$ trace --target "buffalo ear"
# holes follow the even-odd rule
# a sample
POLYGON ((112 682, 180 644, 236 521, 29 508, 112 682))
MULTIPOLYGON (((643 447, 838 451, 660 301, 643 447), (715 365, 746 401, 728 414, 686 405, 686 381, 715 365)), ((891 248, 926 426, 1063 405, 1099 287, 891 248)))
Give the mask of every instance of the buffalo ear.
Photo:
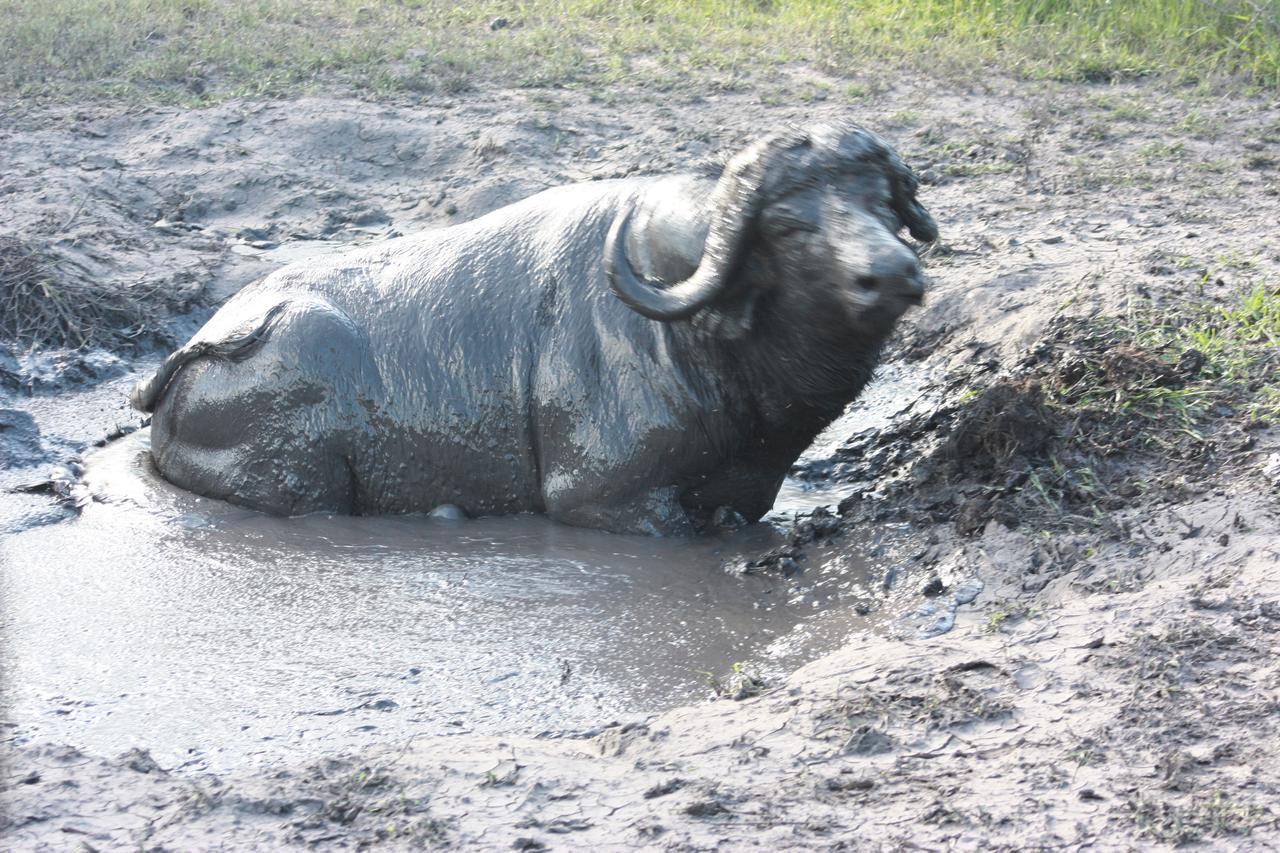
POLYGON ((919 202, 912 198, 903 218, 911 236, 918 241, 924 243, 931 243, 937 240, 939 235, 936 223, 930 214, 919 202))

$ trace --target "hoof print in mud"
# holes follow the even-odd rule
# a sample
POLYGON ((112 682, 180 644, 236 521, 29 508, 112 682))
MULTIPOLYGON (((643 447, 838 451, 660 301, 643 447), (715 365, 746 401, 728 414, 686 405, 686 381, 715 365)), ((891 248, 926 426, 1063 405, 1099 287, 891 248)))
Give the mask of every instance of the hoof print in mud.
POLYGON ((159 472, 185 489, 271 513, 412 514, 450 503, 470 517, 537 511, 570 525, 661 535, 734 528, 767 512, 791 464, 861 391, 876 366, 882 345, 904 313, 923 299, 924 283, 918 256, 899 231, 926 243, 938 237, 935 223, 916 199, 917 178, 881 138, 852 124, 821 124, 767 135, 741 152, 718 174, 599 181, 550 190, 466 224, 397 240, 347 255, 285 267, 237 294, 134 395, 135 406, 153 412, 152 451, 159 472))
POLYGON ((45 459, 39 428, 34 419, 28 412, 15 409, 0 408, 0 462, 4 469, 14 469, 39 463, 45 459))

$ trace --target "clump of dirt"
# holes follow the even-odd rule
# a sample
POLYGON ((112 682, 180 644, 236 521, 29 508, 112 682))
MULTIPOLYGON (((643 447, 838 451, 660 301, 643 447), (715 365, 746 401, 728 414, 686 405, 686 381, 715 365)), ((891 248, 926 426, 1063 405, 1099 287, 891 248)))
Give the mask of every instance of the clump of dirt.
POLYGON ((799 560, 804 559, 805 548, 815 543, 837 538, 845 531, 840 519, 828 510, 820 507, 809 514, 795 519, 788 529, 786 539, 783 543, 756 557, 740 560, 730 566, 731 570, 744 574, 754 574, 764 572, 780 572, 785 575, 791 575, 801 570, 799 560))
POLYGON ((0 233, 0 338, 24 348, 34 347, 131 349, 144 342, 164 340, 156 320, 191 308, 193 294, 170 294, 160 284, 140 282, 129 284, 95 277, 43 244, 11 234, 0 233))
POLYGON ((935 452, 936 476, 948 481, 974 480, 987 481, 997 480, 1010 471, 1041 463, 1047 458, 1059 428, 1058 419, 1047 404, 1040 382, 1034 377, 1008 377, 996 380, 958 411, 951 431, 935 452))
POLYGON ((1139 494, 1171 493, 1212 475, 1232 450, 1252 447, 1250 432, 1267 425, 1250 411, 1247 389, 1213 377, 1209 358, 1195 349, 1173 350, 1158 343, 1140 343, 1131 332, 1102 320, 1062 318, 1051 323, 1041 341, 1012 369, 989 378, 974 370, 969 378, 951 378, 951 386, 972 386, 935 411, 906 420, 891 430, 859 437, 837 452, 849 481, 866 483, 840 506, 841 516, 883 521, 884 501, 867 499, 890 494, 896 507, 914 521, 953 522, 958 533, 972 537, 994 519, 1010 529, 1027 523, 1047 529, 1098 524, 1099 513, 1120 508, 1139 494))
MULTIPOLYGON (((1180 388, 1185 384, 1184 379, 1174 367, 1162 361, 1153 353, 1139 349, 1131 344, 1119 343, 1098 354, 1103 358, 1097 369, 1109 387, 1125 388, 1140 384, 1149 384, 1157 387, 1180 388)), ((1064 386, 1069 387, 1078 383, 1089 374, 1088 361, 1083 361, 1080 365, 1058 371, 1064 386)), ((1195 359, 1188 350, 1188 363, 1194 363, 1195 359)), ((1203 365, 1203 355, 1198 362, 1203 365)))
MULTIPOLYGON (((736 567, 741 571, 795 574, 826 555, 847 532, 897 522, 919 529, 946 524, 961 540, 978 538, 990 525, 1041 532, 1041 543, 1029 559, 1027 589, 1040 588, 1078 563, 1092 549, 1058 533, 1129 539, 1123 511, 1138 501, 1177 501, 1201 492, 1221 476, 1255 476, 1251 455, 1267 425, 1266 403, 1276 384, 1263 328, 1253 315, 1267 315, 1272 297, 1258 292, 1232 295, 1210 312, 1193 303, 1138 307, 1125 321, 1103 317, 1058 317, 1048 322, 1038 340, 998 371, 982 360, 953 370, 936 382, 931 394, 942 403, 909 410, 887 429, 857 433, 830 458, 792 472, 798 478, 835 480, 854 487, 835 516, 821 510, 792 524, 785 543, 736 567), (1208 352, 1186 345, 1184 328, 1200 326, 1213 349, 1208 352)), ((1100 575, 1092 581, 1112 589, 1133 589, 1137 578, 1100 575)), ((916 555, 921 559, 940 550, 933 546, 916 555)))

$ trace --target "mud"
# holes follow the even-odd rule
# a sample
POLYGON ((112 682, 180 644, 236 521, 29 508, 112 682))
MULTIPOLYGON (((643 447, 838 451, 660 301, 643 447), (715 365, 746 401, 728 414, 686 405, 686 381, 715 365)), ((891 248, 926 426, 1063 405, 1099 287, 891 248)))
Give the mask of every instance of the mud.
POLYGON ((12 534, 5 540, 4 669, 12 678, 6 709, 16 743, 60 741, 102 755, 143 747, 162 765, 219 771, 358 748, 370 739, 471 732, 532 734, 586 729, 611 720, 632 720, 710 695, 709 682, 747 660, 758 677, 775 679, 871 623, 841 602, 875 586, 866 566, 844 565, 839 577, 800 586, 771 578, 727 573, 722 564, 758 549, 775 534, 768 526, 690 542, 623 537, 564 527, 534 516, 455 522, 407 518, 269 517, 182 492, 160 480, 149 463, 146 428, 88 456, 80 489, 87 503, 77 520, 12 534))
MULTIPOLYGON (((829 654, 728 701, 698 702, 637 721, 599 718, 577 736, 471 732, 449 737, 380 728, 313 752, 301 744, 241 765, 216 737, 197 739, 202 767, 139 751, 44 740, 10 724, 3 792, 7 839, 18 849, 135 845, 186 849, 361 845, 523 849, 595 847, 850 849, 914 846, 995 849, 1045 847, 1266 849, 1280 844, 1277 630, 1277 429, 1223 413, 1208 423, 1211 454, 1180 445, 1143 451, 1117 420, 1084 421, 1112 455, 1089 449, 1110 481, 1105 502, 1059 490, 1064 513, 1028 512, 1019 472, 1052 472, 1063 424, 1041 416, 1072 365, 1062 322, 1130 316, 1134 306, 1220 301, 1247 283, 1277 279, 1279 105, 1263 98, 1165 89, 1158 83, 1087 85, 892 80, 853 103, 840 82, 797 67, 796 78, 828 87, 826 98, 782 104, 753 92, 617 93, 604 103, 581 91, 481 91, 462 100, 371 104, 336 98, 179 110, 85 105, 12 111, 0 132, 10 154, 0 226, 120 281, 166 281, 200 290, 195 314, 156 317, 160 332, 176 336, 292 246, 367 240, 476 214, 539 188, 578 179, 691 168, 770 126, 852 115, 886 136, 921 173, 943 236, 926 260, 932 291, 889 352, 901 399, 864 425, 848 420, 795 470, 787 501, 811 494, 803 518, 779 514, 779 539, 731 558, 715 590, 839 589, 836 620, 876 616, 886 578, 907 617, 850 637, 829 654), (868 562, 879 587, 849 592, 868 562)), ((31 454, 34 423, 45 460, 67 464, 113 428, 109 387, 91 373, 142 369, 146 356, 13 349, 1 362, 6 400, 5 447, 31 454), (80 427, 48 411, 85 393, 80 427)), ((22 507, 4 544, 55 540, 118 513, 150 518, 127 502, 89 504, 74 522, 33 526, 75 513, 74 468, 49 478, 40 466, 5 471, 6 482, 44 480, 49 491, 4 496, 22 507)), ((1159 381, 1139 354, 1082 348, 1122 390, 1135 374, 1159 381)), ((197 597, 152 566, 147 595, 167 589, 197 624, 216 624, 197 597)), ((238 528, 190 529, 155 521, 181 539, 247 535, 238 528)), ((268 631, 293 607, 287 590, 257 614, 268 631)), ((94 587, 68 560, 57 574, 83 597, 94 587)), ((301 658, 270 645, 255 658, 289 669, 301 658)), ((409 578, 377 567, 384 593, 410 589, 409 578)), ((389 727, 411 704, 363 712, 389 727)), ((25 685, 6 677, 6 719, 25 685)), ((64 716, 108 726, 111 718, 85 709, 64 716)), ((325 602, 327 587, 313 583, 298 592, 325 602)), ((746 602, 721 593, 718 605, 732 611, 746 602)))

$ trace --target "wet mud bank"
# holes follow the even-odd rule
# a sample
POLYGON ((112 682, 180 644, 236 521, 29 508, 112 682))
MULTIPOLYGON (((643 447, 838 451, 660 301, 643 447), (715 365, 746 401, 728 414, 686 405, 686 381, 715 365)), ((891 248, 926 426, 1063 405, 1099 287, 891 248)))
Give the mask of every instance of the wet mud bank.
POLYGON ((17 848, 362 846, 539 849, 610 847, 853 849, 902 846, 1266 848, 1280 843, 1278 492, 1277 365, 1265 350, 1280 261, 1274 242, 1280 107, 1265 100, 1161 91, 1157 86, 994 83, 979 89, 899 80, 858 99, 772 104, 749 92, 656 99, 631 92, 624 111, 576 92, 507 92, 386 106, 332 98, 141 112, 98 106, 33 111, 0 130, 13 155, 0 222, 60 270, 100 263, 104 280, 166 282, 190 304, 161 304, 136 342, 14 344, 1 362, 5 485, 5 512, 4 830, 17 848), (142 476, 125 450, 146 440, 122 393, 159 346, 290 251, 317 251, 467 218, 538 189, 572 180, 691 168, 769 127, 849 115, 885 134, 920 172, 944 235, 926 258, 931 293, 889 349, 880 385, 798 463, 763 536, 680 547, 564 532, 530 519, 472 529, 480 541, 459 549, 453 530, 404 520, 275 522, 192 504, 142 476), (224 702, 226 729, 205 733, 171 724, 163 743, 125 742, 154 695, 169 695, 169 721, 192 720, 191 703, 224 702), (479 643, 435 671, 420 666, 407 624, 426 640, 456 646, 450 626, 506 639, 495 657, 479 643), (41 675, 39 647, 57 642, 90 655, 112 648, 119 670, 41 675), (729 698, 710 700, 704 682, 671 687, 682 642, 711 666, 729 698), (225 656, 203 681, 181 669, 193 650, 225 656), (222 685, 232 678, 257 688, 255 701, 231 709, 222 685), (543 643, 562 625, 574 625, 573 657, 543 643), (400 558, 431 553, 448 559, 405 567, 400 558), (138 533, 102 548, 104 536, 124 526, 138 533), (85 453, 118 432, 105 460, 85 453))

